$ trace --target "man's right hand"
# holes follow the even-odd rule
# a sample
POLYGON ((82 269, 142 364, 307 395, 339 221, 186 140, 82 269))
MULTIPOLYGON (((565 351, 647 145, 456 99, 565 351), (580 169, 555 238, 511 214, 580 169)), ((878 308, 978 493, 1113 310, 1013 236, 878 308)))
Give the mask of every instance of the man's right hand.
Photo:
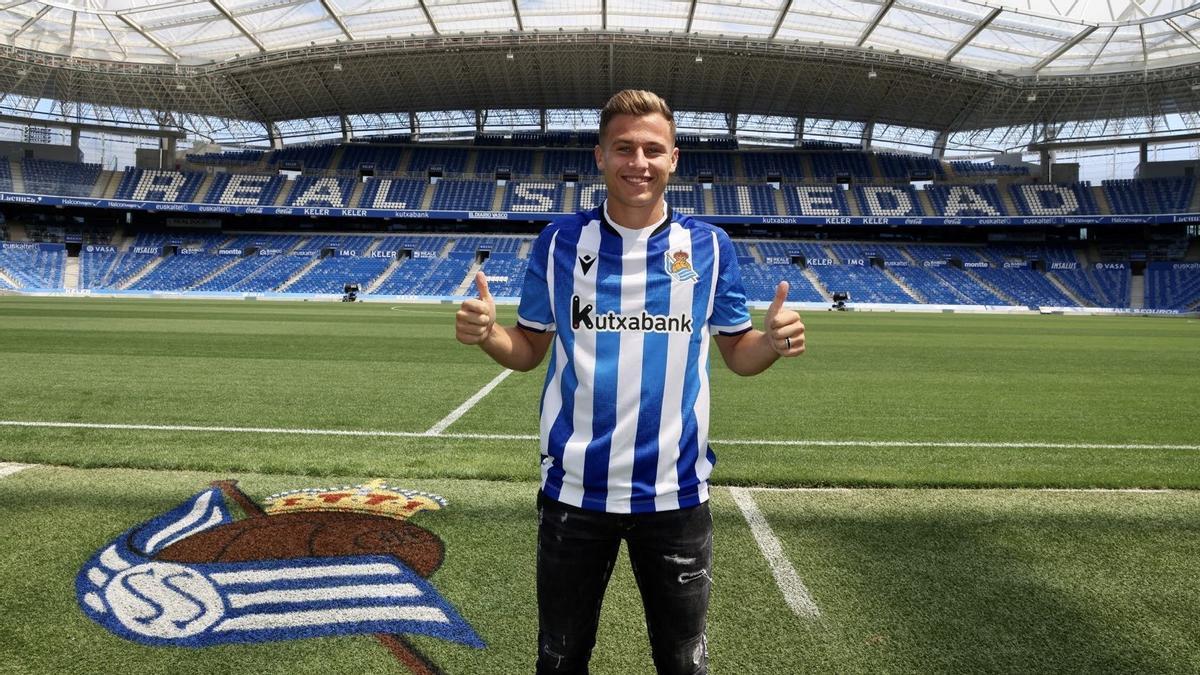
POLYGON ((478 345, 487 340, 491 333, 495 324, 496 314, 495 302, 490 293, 484 272, 480 269, 475 276, 475 282, 479 297, 475 299, 468 299, 462 303, 459 310, 456 314, 456 337, 459 342, 469 345, 478 345))

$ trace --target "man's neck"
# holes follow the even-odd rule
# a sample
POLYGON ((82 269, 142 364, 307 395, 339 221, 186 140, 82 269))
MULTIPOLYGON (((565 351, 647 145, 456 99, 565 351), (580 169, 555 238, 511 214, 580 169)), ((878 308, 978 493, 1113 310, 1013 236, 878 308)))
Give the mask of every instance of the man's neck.
POLYGON ((605 200, 604 211, 610 222, 626 228, 636 230, 657 225, 662 222, 666 212, 666 201, 661 199, 655 205, 645 208, 633 208, 625 207, 610 200, 605 200))

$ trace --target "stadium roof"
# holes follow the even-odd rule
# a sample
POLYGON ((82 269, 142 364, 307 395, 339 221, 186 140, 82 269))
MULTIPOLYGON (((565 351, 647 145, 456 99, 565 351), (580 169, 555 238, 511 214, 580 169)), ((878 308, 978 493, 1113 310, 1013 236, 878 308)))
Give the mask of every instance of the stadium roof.
POLYGON ((261 121, 396 111, 596 107, 616 88, 635 86, 660 90, 677 109, 742 114, 801 116, 872 121, 942 130, 1120 117, 1149 117, 1200 112, 1200 3, 1177 0, 1059 0, 987 2, 960 0, 745 0, 739 2, 616 0, 407 0, 10 0, 0 7, 0 91, 23 96, 261 121))

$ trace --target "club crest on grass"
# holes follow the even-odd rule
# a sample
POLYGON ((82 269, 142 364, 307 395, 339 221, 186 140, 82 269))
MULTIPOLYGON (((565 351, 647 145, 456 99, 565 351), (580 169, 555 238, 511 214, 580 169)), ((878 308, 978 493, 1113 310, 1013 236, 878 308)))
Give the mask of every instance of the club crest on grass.
POLYGON ((375 635, 414 672, 433 672, 433 668, 400 635, 427 635, 478 648, 485 647, 478 635, 427 579, 443 563, 444 545, 434 533, 407 521, 414 513, 444 509, 447 500, 437 495, 393 488, 380 481, 341 488, 296 490, 267 497, 262 508, 237 488, 235 481, 219 481, 168 512, 124 532, 94 554, 76 576, 78 605, 90 618, 118 636, 146 645, 194 647, 364 633, 375 635), (227 500, 236 503, 247 517, 235 520, 227 500))

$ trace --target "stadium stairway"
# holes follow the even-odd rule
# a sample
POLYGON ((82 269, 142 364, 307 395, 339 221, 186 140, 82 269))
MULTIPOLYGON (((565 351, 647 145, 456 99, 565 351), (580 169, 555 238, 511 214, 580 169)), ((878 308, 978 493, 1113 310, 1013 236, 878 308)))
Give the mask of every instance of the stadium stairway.
POLYGON ((1021 215, 1022 211, 1017 206, 1007 184, 997 184, 997 191, 1000 197, 1001 203, 1008 215, 1021 215))
POLYGON ((705 212, 710 214, 717 213, 715 205, 715 200, 712 189, 701 189, 705 212))
POLYGON ((115 192, 120 183, 123 172, 107 170, 102 170, 89 196, 92 198, 110 198, 115 192))
POLYGON ((149 273, 163 262, 167 258, 161 256, 152 258, 150 262, 143 267, 128 278, 122 283, 117 286, 117 290, 123 290, 127 289, 149 273))
POLYGON ((1189 206, 1189 212, 1194 213, 1200 213, 1200 189, 1194 189, 1191 202, 1189 206))
POLYGON ((928 301, 925 296, 910 286, 890 269, 885 266, 882 269, 886 277, 903 290, 908 295, 918 303, 927 305, 928 301))
POLYGON ((1095 185, 1090 188, 1093 198, 1096 203, 1100 213, 1114 213, 1106 191, 1101 185, 1095 185))
POLYGON ((850 214, 851 216, 860 217, 863 215, 861 207, 858 202, 857 196, 853 190, 846 190, 845 195, 846 201, 848 205, 850 214))
POLYGON ((20 288, 21 284, 15 279, 7 273, 4 269, 0 268, 0 281, 2 281, 9 286, 13 288, 20 288))
POLYGON ((80 272, 80 262, 78 257, 72 257, 68 256, 65 260, 63 283, 65 289, 72 290, 79 288, 80 272))
POLYGON ((244 259, 242 256, 230 256, 231 261, 205 276, 187 288, 186 290, 194 290, 201 287, 206 283, 232 267, 244 259))
POLYGON ((294 180, 287 180, 279 190, 272 205, 278 207, 283 207, 288 205, 288 201, 296 187, 298 181, 294 180))
POLYGON ((428 184, 423 194, 420 210, 430 210, 436 190, 438 186, 434 184, 428 184))
POLYGON ((570 183, 564 184, 562 207, 564 212, 573 212, 575 207, 571 206, 576 203, 576 184, 570 183))
POLYGON ((789 214, 787 207, 786 201, 783 195, 784 191, 783 189, 774 190, 773 196, 777 213, 783 215, 789 214))
POLYGON ((1130 307, 1133 309, 1141 309, 1145 307, 1145 275, 1132 275, 1130 281, 1130 307))
POLYGON ((25 180, 23 170, 22 162, 10 160, 10 168, 12 179, 12 188, 14 192, 23 193, 26 191, 25 180))
POLYGON ((963 271, 979 285, 989 290, 1010 305, 1019 306, 1022 304, 996 286, 987 281, 970 269, 964 268, 963 271))
POLYGON ((1059 279, 1057 275, 1052 272, 1046 272, 1044 275, 1050 283, 1077 305, 1081 307, 1093 307, 1094 303, 1089 302, 1082 298, 1077 294, 1066 284, 1059 279))
POLYGON ((819 293, 826 302, 832 303, 833 301, 831 292, 823 285, 815 271, 805 266, 802 270, 802 274, 819 293))
POLYGON ((458 296, 464 296, 473 292, 470 289, 473 284, 476 272, 482 268, 482 263, 478 262, 474 262, 470 267, 461 283, 453 290, 453 295, 458 296))
POLYGON ((403 259, 396 257, 383 271, 383 272, 370 282, 366 287, 362 289, 363 294, 371 294, 393 275, 396 270, 402 263, 403 259))
POLYGON ((307 263, 291 276, 275 290, 278 292, 286 292, 288 288, 294 284, 300 279, 309 271, 319 263, 321 259, 319 257, 315 257, 307 263))
POLYGON ((359 209, 367 206, 362 204, 361 203, 362 197, 366 183, 358 178, 347 200, 347 205, 357 205, 359 209))
POLYGON ((503 211, 504 199, 506 188, 502 188, 497 184, 493 192, 493 198, 491 203, 490 210, 495 211, 503 211))
POLYGON ((940 214, 935 208, 926 190, 916 190, 919 206, 926 214, 935 215, 935 216, 940 214))
POLYGON ((211 189, 212 184, 215 180, 217 174, 206 172, 197 190, 194 200, 199 201, 202 195, 208 195, 211 189))

